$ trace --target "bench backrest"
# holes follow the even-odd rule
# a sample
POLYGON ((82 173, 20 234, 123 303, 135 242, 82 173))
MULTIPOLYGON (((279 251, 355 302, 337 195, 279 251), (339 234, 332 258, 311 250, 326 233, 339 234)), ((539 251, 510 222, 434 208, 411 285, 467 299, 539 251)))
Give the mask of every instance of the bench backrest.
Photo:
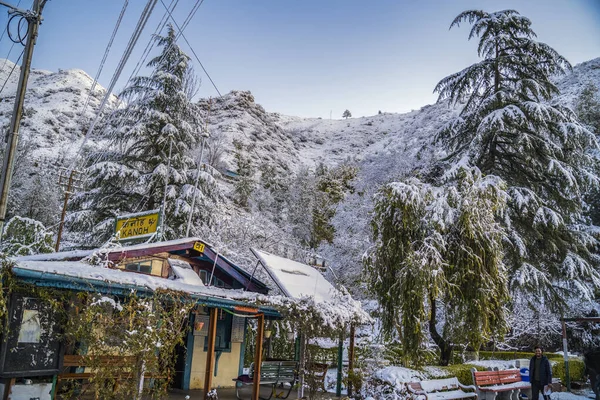
MULTIPOLYGON (((132 356, 96 356, 94 360, 95 364, 96 362, 102 365, 111 365, 130 366, 135 365, 136 361, 136 357, 132 356)), ((64 355, 63 360, 63 367, 84 367, 89 366, 90 362, 89 358, 85 356, 79 355, 64 355)))
POLYGON ((473 376, 475 385, 480 386, 485 386, 507 384, 518 382, 522 381, 519 369, 508 369, 510 370, 492 371, 473 371, 473 376))
POLYGON ((498 371, 473 371, 474 382, 476 386, 482 386, 499 385, 500 381, 498 371))
POLYGON ((420 385, 423 390, 428 393, 442 391, 451 390, 455 390, 459 388, 459 382, 456 377, 452 377, 452 378, 429 380, 420 381, 420 385))
MULTIPOLYGON (((297 361, 263 361, 261 364, 260 381, 273 381, 277 380, 284 381, 292 381, 295 379, 297 368, 297 361)), ((250 370, 249 376, 254 377, 254 363, 251 363, 250 370)))
POLYGON ((498 372, 499 379, 501 384, 506 384, 519 382, 522 380, 520 372, 520 370, 516 369, 511 369, 507 370, 503 370, 499 371, 498 372))

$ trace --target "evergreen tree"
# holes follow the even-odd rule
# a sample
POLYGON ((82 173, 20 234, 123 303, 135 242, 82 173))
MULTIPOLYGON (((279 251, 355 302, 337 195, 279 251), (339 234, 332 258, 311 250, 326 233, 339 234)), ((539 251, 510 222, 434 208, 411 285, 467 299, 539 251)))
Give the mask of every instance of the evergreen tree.
POLYGON ((244 208, 248 208, 250 196, 251 196, 254 190, 255 183, 253 179, 254 173, 254 168, 251 159, 247 153, 245 147, 242 142, 234 139, 233 143, 235 151, 234 156, 236 163, 238 177, 237 178, 234 191, 236 204, 244 208))
POLYGON ((355 191, 352 182, 357 173, 357 168, 351 165, 343 164, 334 168, 328 168, 321 163, 314 172, 307 170, 301 171, 291 185, 290 190, 290 221, 293 227, 294 235, 312 249, 317 249, 323 241, 332 243, 335 235, 335 230, 332 220, 336 213, 337 206, 344 198, 346 194, 355 191))
POLYGON ((53 233, 48 231, 41 222, 28 218, 16 216, 8 221, 5 226, 1 244, 0 245, 0 251, 6 255, 15 256, 24 256, 42 253, 50 253, 54 251, 54 246, 53 233))
POLYGON ((596 136, 600 135, 600 91, 596 85, 590 82, 585 85, 585 86, 575 103, 575 111, 580 121, 590 127, 596 136))
MULTIPOLYGON (((593 83, 588 82, 575 102, 575 112, 582 123, 586 124, 593 133, 598 137, 600 134, 600 97, 598 88, 593 83)), ((600 190, 597 188, 592 188, 588 194, 586 199, 589 204, 588 214, 595 226, 600 225, 600 190)))
POLYGON ((507 272, 503 262, 502 242, 505 238, 504 230, 495 218, 506 210, 506 195, 503 182, 494 177, 482 177, 478 170, 460 169, 456 183, 437 188, 413 178, 400 182, 394 182, 383 187, 376 196, 372 222, 374 246, 367 254, 365 261, 367 281, 381 308, 380 315, 385 334, 397 332, 401 340, 406 365, 419 365, 427 333, 423 328, 428 323, 429 335, 440 348, 440 365, 447 365, 451 361, 452 343, 464 343, 478 349, 481 344, 506 332, 504 303, 508 300, 507 272))
POLYGON ((347 109, 346 109, 343 114, 342 117, 346 119, 349 118, 353 117, 352 116, 351 112, 347 109))
POLYGON ((443 79, 434 90, 439 93, 439 101, 447 99, 453 104, 463 105, 460 114, 440 132, 439 137, 448 147, 448 160, 461 165, 475 165, 486 175, 496 175, 508 183, 508 209, 502 220, 508 232, 509 245, 505 246, 506 262, 510 269, 512 287, 536 296, 535 302, 550 296, 551 304, 560 305, 568 295, 579 294, 589 298, 600 284, 596 257, 590 252, 597 244, 582 213, 585 207, 583 198, 589 187, 597 185, 597 160, 589 150, 598 146, 594 135, 580 123, 570 109, 551 100, 559 91, 550 78, 572 69, 570 64, 551 47, 536 41, 530 20, 511 10, 490 13, 473 10, 463 12, 452 22, 451 28, 465 21, 473 24, 468 38, 479 38, 478 53, 481 61, 443 79))
POLYGON ((163 216, 163 230, 165 238, 174 238, 184 234, 189 213, 194 212, 194 223, 196 227, 210 224, 218 193, 215 182, 209 174, 202 171, 199 190, 194 190, 194 180, 197 166, 189 154, 199 140, 199 119, 197 109, 189 100, 190 67, 189 57, 176 45, 174 28, 169 25, 167 35, 158 37, 158 45, 162 47, 161 53, 147 64, 154 69, 150 77, 135 77, 121 95, 127 102, 126 106, 115 111, 104 133, 109 142, 108 150, 90 154, 90 164, 87 169, 89 190, 75 197, 71 204, 72 213, 67 217, 68 228, 89 234, 88 243, 101 243, 111 236, 114 217, 128 213, 161 208, 166 182, 166 204, 163 216), (195 210, 191 210, 192 196, 197 196, 195 210))

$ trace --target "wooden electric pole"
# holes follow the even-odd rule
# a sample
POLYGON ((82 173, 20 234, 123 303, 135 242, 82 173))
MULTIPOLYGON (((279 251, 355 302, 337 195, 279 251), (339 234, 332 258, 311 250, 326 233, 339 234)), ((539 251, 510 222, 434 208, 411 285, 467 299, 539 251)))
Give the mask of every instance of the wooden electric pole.
POLYGON ((24 56, 19 80, 17 88, 16 97, 11 122, 6 140, 7 143, 3 161, 2 173, 0 179, 0 236, 3 232, 7 209, 8 197, 16 153, 18 144, 19 130, 23 110, 23 106, 30 70, 34 46, 37 38, 39 26, 41 22, 41 14, 46 0, 34 0, 32 11, 24 11, 16 8, 6 3, 0 1, 0 5, 6 6, 12 9, 14 13, 20 14, 28 20, 27 41, 23 55, 24 56))
POLYGON ((67 171, 65 168, 65 172, 69 172, 67 180, 67 175, 60 174, 58 184, 61 186, 65 187, 65 193, 63 206, 61 216, 57 237, 55 247, 55 251, 58 252, 60 247, 60 243, 62 235, 67 208, 69 198, 75 189, 81 189, 81 179, 74 176, 81 172, 74 170, 67 171), (64 181, 64 180, 66 180, 66 185, 64 181))

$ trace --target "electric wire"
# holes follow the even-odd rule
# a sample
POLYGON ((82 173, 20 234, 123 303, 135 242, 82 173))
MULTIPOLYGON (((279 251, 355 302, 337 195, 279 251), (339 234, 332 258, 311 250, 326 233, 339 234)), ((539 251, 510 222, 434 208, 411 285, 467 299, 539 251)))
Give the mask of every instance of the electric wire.
MULTIPOLYGON (((171 13, 169 12, 169 16, 180 32, 181 37, 182 37, 192 52, 192 53, 204 72, 221 98, 222 95, 208 72, 200 60, 195 51, 187 39, 179 25, 176 21, 171 13)), ((165 4, 163 0, 160 0, 162 4, 168 12, 168 9, 165 4)))
POLYGON ((0 89, 0 94, 1 94, 9 80, 16 67, 20 61, 24 53, 24 48, 21 53, 16 62, 17 63, 14 63, 13 67, 7 77, 4 83, 0 89))
MULTIPOLYGON (((205 0, 197 0, 195 4, 184 21, 182 27, 177 26, 179 31, 176 37, 177 38, 183 34, 183 31, 191 21, 201 5, 205 0)), ((167 10, 159 23, 156 32, 161 32, 168 20, 167 14, 172 17, 172 13, 177 5, 179 0, 172 0, 169 6, 173 5, 170 10, 165 6, 164 2, 161 1, 167 10)), ((135 70, 139 71, 140 67, 146 59, 149 54, 156 39, 155 34, 151 38, 140 60, 135 70)), ((134 212, 136 212, 146 205, 149 200, 149 196, 144 196, 134 208, 134 212)), ((74 160, 75 164, 76 163, 83 148, 86 140, 87 140, 92 129, 91 126, 86 135, 74 160)), ((101 247, 104 247, 110 244, 112 240, 112 237, 111 239, 101 247)), ((97 161, 104 156, 101 152, 97 157, 97 161)), ((167 142, 165 142, 160 152, 164 151, 167 142)), ((154 70, 151 76, 155 76, 158 71, 154 70)), ((127 83, 133 78, 134 74, 132 74, 127 83)), ((107 89, 107 95, 111 92, 107 89)), ((96 119, 98 119, 99 114, 98 112, 96 119)), ((172 143, 176 146, 177 146, 177 143, 172 143)), ((170 45, 173 46, 175 42, 170 45)), ((164 57, 167 54, 163 54, 164 57)))
POLYGON ((90 125, 86 133, 81 145, 70 166, 69 171, 73 169, 88 139, 99 120, 103 110, 106 105, 119 78, 148 20, 158 0, 148 0, 134 31, 131 36, 127 46, 117 67, 104 97, 97 111, 96 116, 90 125))
MULTIPOLYGON (((4 29, 1 35, 0 36, 0 41, 5 37, 3 36, 7 33, 8 27, 8 22, 4 29)), ((19 0, 16 5, 15 8, 18 8, 22 0, 19 0)))
MULTIPOLYGON (((12 42, 11 46, 8 52, 8 53, 4 59, 4 63, 0 69, 0 73, 3 72, 11 53, 14 47, 15 43, 16 42, 12 42)), ((10 19, 8 19, 4 29, 1 35, 0 36, 0 43, 9 29, 9 23, 10 19)), ((19 0, 16 6, 14 7, 18 8, 21 2, 21 0, 19 0)))
POLYGON ((6 57, 5 56, 4 62, 1 68, 0 69, 0 73, 3 72, 12 51, 15 45, 15 43, 13 42, 6 57))
MULTIPOLYGON (((156 34, 162 32, 168 20, 169 13, 167 9, 163 15, 156 29, 154 34, 149 41, 144 52, 137 63, 135 71, 139 72, 154 44, 156 40, 156 34)), ((182 28, 184 31, 204 0, 196 0, 196 2, 188 14, 182 28)), ((179 36, 179 32, 174 43, 170 44, 161 57, 158 62, 159 65, 170 49, 175 43, 179 36)), ((92 160, 87 159, 93 164, 99 162, 105 153, 99 152, 97 156, 92 160)), ((123 127, 124 121, 128 115, 122 116, 122 122, 113 130, 117 132, 123 127)), ((177 5, 179 0, 172 0, 169 6, 171 6, 171 13, 177 5)), ((113 120, 115 113, 113 112, 109 117, 106 124, 109 124, 113 120)), ((133 72, 124 86, 127 87, 134 77, 133 72)), ((155 69, 152 73, 149 81, 156 76, 157 70, 155 69)), ((145 92, 139 100, 142 101, 146 98, 147 94, 145 92)), ((150 89, 150 82, 145 87, 150 89)))
POLYGON ((105 50, 103 57, 101 61, 97 72, 94 78, 94 80, 90 89, 85 103, 79 114, 82 118, 86 111, 100 76, 109 53, 119 28, 128 5, 128 0, 125 0, 123 6, 119 15, 111 36, 105 50))
MULTIPOLYGON (((143 66, 155 43, 157 39, 156 35, 161 33, 165 26, 168 19, 167 16, 167 12, 165 12, 162 17, 157 26, 153 34, 147 44, 131 74, 128 80, 128 83, 137 75, 143 66)), ((172 0, 169 6, 170 8, 172 5, 171 13, 175 8, 180 0, 172 0)))

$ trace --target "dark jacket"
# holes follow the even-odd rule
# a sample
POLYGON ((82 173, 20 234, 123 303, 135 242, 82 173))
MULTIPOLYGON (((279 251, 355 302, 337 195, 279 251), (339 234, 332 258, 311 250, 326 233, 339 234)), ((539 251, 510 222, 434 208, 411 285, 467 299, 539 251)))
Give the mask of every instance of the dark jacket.
MULTIPOLYGON (((546 356, 542 355, 540 363, 540 371, 539 375, 540 379, 540 385, 544 386, 552 383, 552 372, 550 364, 546 356)), ((533 383, 535 375, 535 363, 536 355, 530 359, 529 373, 530 379, 533 383)))

